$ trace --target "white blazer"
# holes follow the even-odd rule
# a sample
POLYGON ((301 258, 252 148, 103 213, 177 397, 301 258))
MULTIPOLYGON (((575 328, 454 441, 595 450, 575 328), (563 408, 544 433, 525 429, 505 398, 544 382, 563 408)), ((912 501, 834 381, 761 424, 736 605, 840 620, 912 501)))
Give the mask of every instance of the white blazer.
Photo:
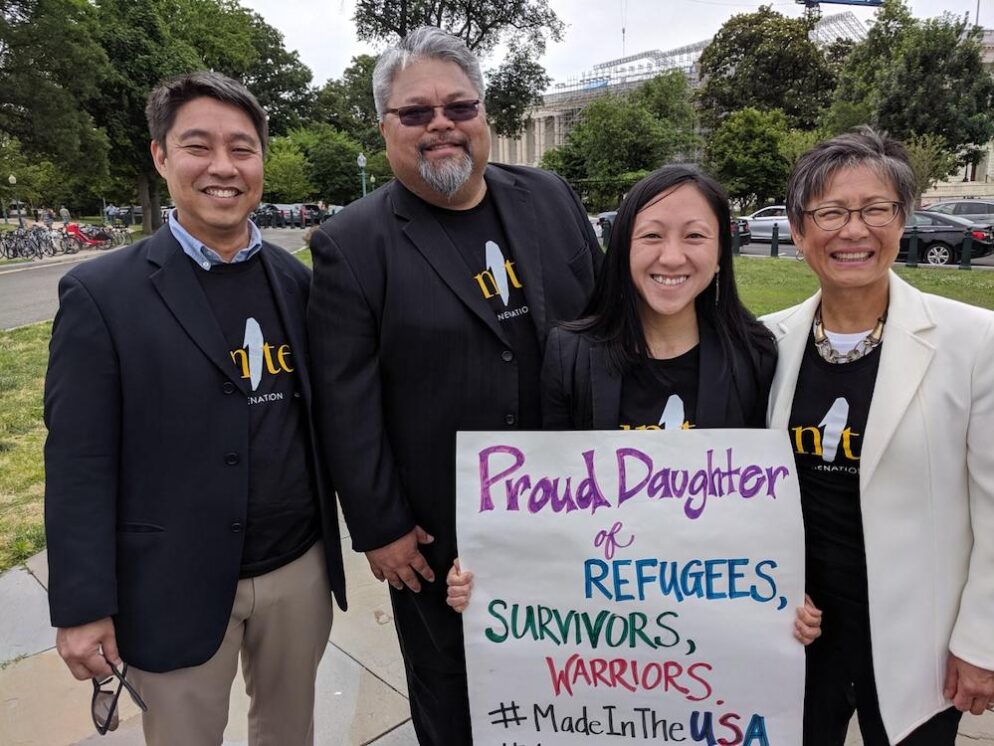
MULTIPOLYGON (((861 505, 866 551, 873 664, 883 722, 890 741, 894 744, 951 703, 942 694, 947 655, 950 651, 969 663, 994 671, 994 313, 916 290, 891 272, 888 311, 879 366, 863 442, 860 472, 861 505)), ((762 318, 778 339, 779 360, 769 402, 768 421, 772 429, 787 429, 799 370, 821 293, 797 306, 762 318)))

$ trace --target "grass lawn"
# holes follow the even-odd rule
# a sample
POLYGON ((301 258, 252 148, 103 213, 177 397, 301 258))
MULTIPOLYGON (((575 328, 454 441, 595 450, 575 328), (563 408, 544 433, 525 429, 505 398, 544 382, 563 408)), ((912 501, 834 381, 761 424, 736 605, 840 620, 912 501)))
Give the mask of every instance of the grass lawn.
MULTIPOLYGON (((45 322, 0 334, 0 572, 44 549, 43 514, 43 474, 42 451, 45 434, 42 418, 42 385, 46 366, 51 323, 45 322)), ((747 258, 737 258, 735 266, 740 292, 746 305, 757 315, 795 304, 808 296, 818 287, 814 277, 804 263, 786 259, 747 258)), ((901 268, 897 273, 922 290, 994 309, 994 272, 920 268, 914 271, 901 268)), ((309 267, 312 259, 308 249, 295 255, 309 267)))
POLYGON ((42 419, 42 388, 47 361, 51 322, 45 322, 0 333, 0 571, 26 559, 44 547, 43 516, 43 489, 44 481, 42 451, 45 435, 42 419))

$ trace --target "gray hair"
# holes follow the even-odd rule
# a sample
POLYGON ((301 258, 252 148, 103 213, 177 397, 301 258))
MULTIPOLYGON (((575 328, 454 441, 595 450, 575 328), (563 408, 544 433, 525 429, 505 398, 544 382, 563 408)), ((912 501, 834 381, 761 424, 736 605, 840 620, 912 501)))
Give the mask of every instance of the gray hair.
POLYGON ((461 38, 435 27, 423 26, 411 32, 396 46, 388 48, 380 54, 373 72, 373 94, 378 119, 382 122, 386 113, 394 79, 398 72, 415 62, 427 59, 441 60, 454 63, 460 67, 473 85, 480 100, 484 100, 485 86, 479 62, 461 38))
POLYGON ((788 180, 786 201, 787 215, 793 230, 804 235, 804 210, 809 201, 823 194, 829 181, 840 169, 863 166, 873 169, 893 186, 906 216, 912 212, 916 194, 915 178, 904 145, 884 134, 864 125, 849 132, 820 143, 799 158, 788 180))
POLYGON ((199 71, 177 76, 160 82, 148 96, 145 112, 151 137, 165 152, 167 134, 174 124, 177 112, 183 105, 197 98, 206 97, 234 106, 245 112, 252 122, 258 137, 264 154, 268 146, 268 123, 266 113, 252 93, 240 82, 223 74, 211 71, 199 71))

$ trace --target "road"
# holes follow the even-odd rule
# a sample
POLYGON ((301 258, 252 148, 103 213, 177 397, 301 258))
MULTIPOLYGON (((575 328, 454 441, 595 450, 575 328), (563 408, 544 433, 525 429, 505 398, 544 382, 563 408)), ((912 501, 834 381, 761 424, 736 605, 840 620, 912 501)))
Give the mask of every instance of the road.
MULTIPOLYGON (((57 289, 59 279, 77 263, 91 259, 102 252, 84 253, 65 263, 54 263, 50 260, 26 265, 0 266, 0 329, 7 329, 53 318, 58 308, 57 289)), ((298 229, 263 229, 263 238, 289 251, 299 249, 303 244, 303 232, 298 229)), ((742 253, 748 255, 769 255, 770 247, 769 243, 752 243, 742 248, 742 253)), ((781 257, 794 257, 795 251, 791 244, 781 243, 779 251, 781 257)), ((994 255, 976 260, 976 266, 994 269, 994 255)))
MULTIPOLYGON (((56 263, 50 260, 24 265, 0 265, 0 329, 7 329, 53 318, 58 308, 57 288, 60 278, 80 261, 88 261, 106 252, 83 252, 68 262, 56 263)), ((303 232, 298 229, 263 229, 262 234, 265 239, 289 251, 296 250, 303 245, 303 232)))

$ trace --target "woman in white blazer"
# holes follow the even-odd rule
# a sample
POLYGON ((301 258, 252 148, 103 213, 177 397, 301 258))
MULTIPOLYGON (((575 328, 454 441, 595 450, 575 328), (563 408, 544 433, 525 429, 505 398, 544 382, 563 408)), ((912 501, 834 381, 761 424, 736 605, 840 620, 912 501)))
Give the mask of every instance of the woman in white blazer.
POLYGON ((817 145, 798 160, 788 185, 787 207, 793 241, 820 280, 821 291, 803 303, 763 319, 778 339, 779 361, 770 397, 769 427, 787 429, 797 462, 807 543, 807 590, 823 613, 823 636, 808 647, 803 746, 841 746, 855 710, 866 746, 953 746, 962 712, 983 713, 994 693, 994 313, 917 291, 890 271, 916 191, 904 147, 866 127, 817 145))

